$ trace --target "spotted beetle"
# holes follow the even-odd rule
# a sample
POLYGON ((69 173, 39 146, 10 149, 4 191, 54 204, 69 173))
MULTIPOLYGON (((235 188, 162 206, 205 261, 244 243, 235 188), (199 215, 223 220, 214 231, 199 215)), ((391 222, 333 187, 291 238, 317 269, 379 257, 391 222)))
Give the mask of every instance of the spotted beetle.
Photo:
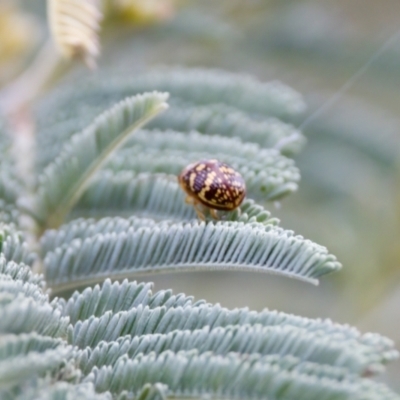
POLYGON ((205 216, 201 207, 202 205, 209 209, 212 217, 219 220, 216 210, 232 211, 239 207, 243 201, 246 194, 246 186, 243 177, 234 169, 228 165, 215 159, 203 160, 189 165, 183 169, 178 178, 179 184, 187 195, 186 202, 193 205, 199 218, 204 220, 205 216))

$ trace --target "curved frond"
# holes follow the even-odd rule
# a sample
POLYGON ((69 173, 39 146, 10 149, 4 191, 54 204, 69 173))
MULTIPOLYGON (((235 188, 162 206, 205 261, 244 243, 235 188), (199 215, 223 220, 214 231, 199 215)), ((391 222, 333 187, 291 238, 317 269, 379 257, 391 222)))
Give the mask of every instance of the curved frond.
POLYGON ((134 77, 128 76, 121 78, 97 76, 91 81, 87 79, 79 84, 79 90, 67 88, 55 92, 44 100, 39 110, 39 129, 38 142, 42 150, 39 156, 39 166, 43 167, 53 160, 61 150, 62 143, 67 140, 78 130, 82 129, 103 109, 110 106, 124 97, 147 90, 154 90, 165 87, 171 88, 173 106, 169 113, 153 122, 152 127, 166 129, 191 130, 195 129, 211 135, 231 136, 236 135, 244 140, 257 143, 262 146, 275 147, 286 154, 291 154, 302 146, 304 139, 296 129, 278 120, 258 116, 254 117, 248 114, 264 112, 268 115, 283 115, 295 113, 304 108, 304 103, 300 96, 289 88, 279 83, 261 83, 240 74, 231 74, 223 71, 173 68, 164 70, 158 70, 134 77))
POLYGON ((95 65, 95 59, 100 53, 98 34, 100 27, 100 21, 102 17, 99 0, 47 0, 50 25, 54 40, 61 54, 67 58, 82 58, 88 66, 93 68, 95 65))
POLYGON ((293 126, 283 122, 275 118, 254 118, 244 112, 227 107, 222 104, 207 106, 194 106, 182 105, 179 107, 171 107, 167 112, 150 123, 148 128, 164 129, 171 129, 184 132, 195 130, 203 134, 214 135, 218 135, 228 137, 236 137, 246 142, 256 143, 263 148, 274 148, 280 150, 282 154, 290 156, 296 154, 301 150, 305 143, 305 137, 293 126))
POLYGON ((12 279, 18 281, 35 284, 37 286, 43 288, 45 284, 43 275, 40 275, 33 273, 31 268, 26 265, 22 264, 18 264, 12 261, 8 262, 5 257, 4 254, 0 254, 0 274, 8 276, 12 279))
POLYGON ((42 353, 50 349, 55 349, 66 344, 66 342, 60 339, 56 339, 49 337, 39 335, 33 331, 32 333, 17 335, 2 335, 0 342, 0 364, 12 359, 12 358, 26 355, 32 352, 37 353, 42 353))
MULTIPOLYGON (((192 220, 197 218, 194 208, 185 203, 185 195, 179 185, 175 176, 160 174, 137 174, 125 171, 115 174, 110 171, 101 171, 94 180, 92 184, 84 194, 71 214, 71 219, 81 216, 99 218, 113 216, 129 217, 133 214, 142 217, 149 217, 156 220, 192 220)), ((276 218, 272 218, 270 212, 250 199, 245 199, 237 211, 229 212, 224 212, 222 218, 227 221, 234 221, 247 223, 256 222, 267 225, 275 225, 279 222, 276 218)))
POLYGON ((42 335, 56 337, 61 337, 65 336, 69 322, 68 318, 62 317, 61 312, 57 309, 47 303, 41 304, 37 303, 32 299, 26 298, 21 295, 17 296, 9 296, 0 308, 0 333, 5 334, 11 334, 36 332, 42 335))
POLYGON ((162 383, 168 385, 168 396, 176 398, 203 397, 254 399, 298 400, 300 398, 310 400, 362 399, 367 400, 397 400, 399 397, 381 384, 354 376, 347 376, 343 369, 304 362, 292 357, 256 356, 242 356, 232 353, 226 356, 220 356, 209 353, 199 355, 195 352, 185 352, 173 353, 167 351, 158 356, 154 355, 140 355, 132 360, 123 357, 112 367, 94 368, 92 375, 96 390, 100 392, 109 390, 113 395, 125 390, 135 394, 146 384, 162 383))
POLYGON ((168 95, 154 92, 129 98, 119 103, 95 119, 93 123, 82 132, 75 135, 64 146, 62 151, 54 162, 48 166, 40 177, 35 206, 33 212, 42 227, 57 227, 64 220, 65 216, 83 193, 93 175, 105 162, 111 153, 125 141, 133 131, 141 126, 167 107, 165 101, 168 95))
POLYGON ((42 288, 35 284, 34 283, 24 282, 20 280, 13 280, 9 275, 1 274, 0 272, 0 293, 4 294, 8 293, 14 296, 20 294, 27 298, 31 298, 40 304, 48 303, 49 299, 48 295, 43 292, 42 288))
POLYGON ((19 223, 20 212, 19 211, 15 204, 10 204, 0 198, 0 223, 3 223, 8 225, 12 224, 14 225, 19 223))
POLYGON ((0 389, 4 389, 9 388, 37 376, 43 376, 60 368, 68 357, 72 354, 72 348, 64 347, 66 348, 49 349, 42 352, 37 352, 33 351, 17 357, 9 358, 4 361, 0 361, 0 389))
MULTIPOLYGON (((157 383, 155 384, 148 384, 144 385, 134 398, 137 400, 165 400, 168 396, 168 388, 165 384, 157 383)), ((117 400, 127 400, 130 394, 129 391, 123 391, 117 398, 117 400)))
POLYGON ((389 361, 377 349, 366 345, 353 338, 349 338, 344 335, 329 336, 323 331, 310 331, 306 329, 288 325, 278 326, 245 325, 219 327, 212 329, 208 327, 191 331, 187 330, 175 330, 165 334, 146 334, 139 336, 126 336, 111 342, 101 342, 94 348, 88 347, 79 354, 79 366, 85 373, 89 373, 94 366, 99 368, 105 365, 114 365, 120 357, 126 354, 129 358, 133 358, 140 354, 148 354, 153 352, 159 354, 167 350, 178 352, 184 350, 196 350, 201 353, 210 351, 214 354, 225 355, 231 352, 245 354, 276 355, 282 357, 289 355, 295 356, 303 361, 315 362, 321 365, 330 365, 347 369, 349 373, 361 375, 369 375, 382 372, 384 368, 383 364, 389 361))
POLYGON ((118 282, 112 283, 108 278, 101 287, 97 285, 93 288, 87 288, 81 293, 75 292, 66 303, 63 311, 64 315, 68 315, 72 324, 80 320, 84 320, 92 316, 100 316, 107 311, 117 311, 128 310, 144 303, 147 304, 151 295, 151 290, 152 284, 147 283, 142 283, 138 284, 135 282, 130 283, 126 280, 119 284, 118 282))
POLYGON ((10 205, 14 205, 14 209, 15 207, 17 197, 21 194, 21 185, 16 177, 12 167, 8 161, 0 161, 0 198, 5 204, 10 205))
MULTIPOLYGON (((299 152, 305 143, 305 138, 296 128, 275 118, 257 119, 237 110, 232 110, 224 105, 202 106, 198 107, 183 105, 178 107, 172 107, 166 112, 156 118, 148 124, 148 128, 159 130, 174 130, 182 132, 198 131, 202 134, 215 135, 225 137, 238 138, 244 142, 254 143, 263 148, 275 148, 283 154, 290 156, 299 152)), ((95 116, 102 109, 98 106, 93 109, 84 103, 83 111, 79 110, 71 116, 54 124, 47 125, 40 129, 38 140, 42 150, 38 161, 40 166, 45 166, 55 158, 61 150, 63 142, 69 139, 73 133, 84 128, 85 124, 89 122, 89 116, 95 116)))
POLYGON ((115 312, 128 310, 139 306, 140 305, 144 306, 148 305, 151 309, 162 306, 168 307, 183 307, 192 306, 196 307, 205 303, 204 301, 200 301, 194 302, 193 296, 186 296, 183 294, 174 295, 171 290, 161 290, 152 295, 152 284, 129 282, 125 279, 122 283, 116 282, 112 283, 110 279, 106 279, 101 288, 98 284, 93 288, 86 288, 82 293, 76 292, 68 299, 63 308, 63 314, 69 316, 72 324, 74 324, 79 320, 86 320, 93 316, 99 317, 107 311, 115 312))
POLYGON ((195 161, 210 158, 215 158, 227 163, 239 171, 245 179, 249 197, 264 201, 277 199, 297 189, 297 184, 300 178, 300 174, 293 161, 281 155, 276 149, 261 149, 256 144, 244 143, 234 138, 224 138, 217 136, 212 137, 192 132, 188 134, 172 131, 144 131, 138 133, 136 140, 132 140, 111 159, 106 168, 116 172, 127 170, 134 172, 165 173, 177 176, 185 166, 195 161))
POLYGON ((48 382, 48 379, 42 379, 35 387, 25 386, 22 391, 18 396, 13 398, 17 400, 96 400, 112 400, 112 397, 110 393, 96 393, 93 384, 89 382, 83 383, 69 383, 60 381, 58 382, 48 382))
POLYGON ((377 359, 384 364, 397 358, 399 354, 394 348, 394 342, 377 334, 367 334, 361 335, 359 331, 354 328, 345 325, 335 324, 328 320, 310 319, 267 310, 260 312, 249 311, 248 309, 239 309, 229 310, 218 305, 201 304, 196 307, 170 307, 166 306, 154 308, 139 306, 130 310, 115 313, 109 312, 98 318, 92 317, 85 321, 79 321, 74 326, 69 328, 69 339, 71 343, 77 345, 81 348, 97 346, 101 341, 111 342, 117 340, 121 337, 127 335, 138 337, 142 335, 157 334, 167 335, 172 332, 189 330, 194 331, 208 327, 213 330, 219 327, 258 325, 265 327, 294 327, 316 335, 321 335, 327 338, 340 338, 344 341, 360 343, 362 349, 365 346, 370 349, 370 353, 378 355, 377 359))
POLYGON ((274 273, 316 283, 319 276, 340 269, 341 265, 325 248, 283 229, 269 225, 229 222, 207 223, 194 221, 186 223, 167 224, 163 221, 151 229, 144 227, 138 228, 132 227, 125 232, 99 234, 83 239, 76 239, 70 243, 62 246, 47 254, 44 260, 45 274, 48 282, 55 292, 101 281, 108 277, 115 279, 146 273, 161 271, 196 270, 242 270, 274 273))
POLYGON ((23 234, 15 229, 14 225, 8 225, 0 223, 0 255, 2 254, 6 261, 13 261, 16 263, 22 263, 27 265, 31 265, 35 258, 34 254, 28 250, 28 247, 23 234))
POLYGON ((98 104, 100 97, 102 102, 116 101, 116 96, 122 97, 153 90, 167 91, 175 101, 179 101, 186 104, 205 105, 224 104, 246 112, 268 116, 287 117, 302 113, 305 109, 305 104, 301 95, 289 87, 277 81, 269 82, 261 82, 248 75, 213 69, 166 67, 133 76, 122 76, 110 75, 106 70, 103 76, 99 74, 91 80, 87 79, 79 86, 79 90, 70 86, 70 90, 65 88, 47 99, 43 104, 43 108, 50 110, 62 109, 63 104, 77 102, 90 102, 91 97, 98 104))

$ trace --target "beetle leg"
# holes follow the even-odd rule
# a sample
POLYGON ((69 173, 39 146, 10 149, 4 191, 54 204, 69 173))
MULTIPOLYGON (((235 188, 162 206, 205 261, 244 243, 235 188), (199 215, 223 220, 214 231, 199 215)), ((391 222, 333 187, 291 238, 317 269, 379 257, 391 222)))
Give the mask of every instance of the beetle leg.
POLYGON ((215 219, 218 220, 220 219, 217 213, 217 210, 211 208, 210 211, 211 216, 215 219))
POLYGON ((185 203, 190 205, 194 205, 194 202, 192 197, 188 195, 187 197, 186 195, 185 202, 185 203))
POLYGON ((195 210, 197 215, 200 220, 205 221, 206 218, 205 217, 203 210, 201 209, 202 207, 200 203, 194 201, 193 203, 194 207, 195 210))

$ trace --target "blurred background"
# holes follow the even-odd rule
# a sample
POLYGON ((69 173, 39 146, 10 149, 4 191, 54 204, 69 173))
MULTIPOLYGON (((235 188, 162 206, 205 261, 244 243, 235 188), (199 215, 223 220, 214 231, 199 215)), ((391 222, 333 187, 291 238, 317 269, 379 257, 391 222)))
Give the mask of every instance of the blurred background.
MULTIPOLYGON (((339 322, 355 325, 363 331, 377 331, 394 339, 400 348, 400 204, 399 192, 400 122, 400 2, 396 0, 249 0, 245 2, 237 0, 194 0, 120 1, 118 12, 111 11, 109 0, 102 36, 103 51, 98 67, 116 73, 123 70, 134 74, 156 65, 178 65, 218 68, 252 74, 262 80, 282 80, 303 94, 308 105, 308 112, 292 124, 299 125, 323 105, 386 44, 367 69, 335 102, 305 125, 304 132, 309 142, 295 159, 302 175, 299 191, 279 204, 267 205, 273 214, 281 219, 281 225, 325 246, 341 261, 344 267, 340 273, 323 278, 319 287, 274 276, 242 273, 196 273, 151 277, 157 289, 169 288, 230 307, 268 308, 311 317, 330 318, 339 322)), ((47 36, 45 17, 45 2, 41 0, 20 1, 0 0, 0 86, 5 86, 25 68, 47 36)), ((64 66, 58 71, 59 77, 91 74, 82 66, 64 66)), ((400 391, 400 367, 398 363, 392 366, 385 380, 400 391)))

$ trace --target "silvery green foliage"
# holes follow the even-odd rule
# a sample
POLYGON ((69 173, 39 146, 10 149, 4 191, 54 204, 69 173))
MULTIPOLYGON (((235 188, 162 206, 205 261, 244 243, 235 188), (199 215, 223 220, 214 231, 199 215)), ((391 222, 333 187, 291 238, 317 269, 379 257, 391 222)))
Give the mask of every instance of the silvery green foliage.
POLYGON ((32 384, 29 388, 29 390, 24 390, 20 392, 16 392, 0 393, 5 399, 7 398, 19 400, 84 400, 88 399, 99 400, 111 400, 112 398, 111 393, 101 393, 103 394, 96 393, 93 383, 73 383, 61 382, 53 383, 47 379, 43 379, 32 384))
MULTIPOLYGON (((185 203, 185 196, 177 181, 176 177, 164 174, 134 173, 130 171, 123 171, 116 173, 109 171, 100 171, 71 214, 70 218, 81 216, 100 218, 110 216, 118 216, 129 217, 133 214, 142 217, 151 218, 158 221, 165 219, 180 221, 188 221, 196 218, 194 208, 185 203)), ((279 220, 271 217, 271 213, 262 206, 249 199, 245 199, 239 208, 231 212, 224 213, 223 220, 248 223, 253 222, 276 225, 279 220)))
POLYGON ((262 201, 270 201, 278 199, 296 190, 300 175, 293 161, 284 157, 276 149, 261 149, 258 145, 251 143, 244 143, 236 138, 208 137, 195 132, 186 133, 171 131, 159 131, 155 130, 138 132, 130 141, 127 146, 115 155, 106 168, 114 172, 127 171, 157 173, 166 173, 172 175, 178 175, 182 169, 192 161, 207 158, 215 158, 227 163, 240 172, 246 181, 247 192, 249 197, 262 201))
POLYGON ((165 101, 169 95, 155 92, 125 99, 95 119, 90 126, 67 141, 56 159, 44 170, 39 179, 33 214, 40 224, 45 227, 54 225, 63 220, 73 204, 77 201, 86 187, 89 180, 92 176, 106 161, 110 153, 122 145, 133 131, 167 108, 165 101))
POLYGON ((21 183, 14 170, 14 164, 11 158, 11 142, 8 130, 0 115, 0 222, 11 223, 17 223, 19 216, 19 212, 16 206, 17 199, 21 192, 21 183))
POLYGON ((17 230, 16 226, 13 224, 9 225, 5 224, 0 221, 0 252, 7 261, 13 261, 17 263, 23 263, 27 265, 31 265, 35 257, 35 255, 29 250, 23 233, 17 230))
POLYGON ((347 375, 344 370, 307 363, 292 357, 283 357, 252 355, 244 357, 235 353, 222 356, 211 353, 199 354, 195 351, 181 352, 164 351, 161 355, 139 355, 132 359, 123 355, 114 366, 95 368, 88 379, 93 380, 98 391, 108 391, 117 394, 124 390, 131 392, 133 396, 137 393, 132 387, 141 387, 147 384, 166 383, 168 387, 166 391, 167 397, 189 398, 226 398, 257 399, 302 399, 307 400, 334 399, 377 399, 388 400, 399 398, 383 385, 351 375, 347 375))
MULTIPOLYGON (((221 222, 203 222, 193 221, 185 223, 171 223, 167 221, 156 223, 131 218, 131 223, 127 225, 123 222, 125 230, 118 226, 105 226, 101 220, 98 227, 86 228, 89 233, 83 238, 73 238, 73 232, 65 232, 72 240, 55 248, 48 247, 44 260, 47 282, 57 291, 62 291, 70 287, 76 287, 100 281, 110 276, 116 279, 137 274, 161 271, 214 269, 243 270, 273 273, 317 283, 317 277, 341 268, 335 257, 328 253, 327 249, 279 227, 257 223, 221 222)), ((76 229, 73 223, 71 229, 76 229)))
POLYGON ((60 371, 73 354, 72 347, 68 345, 65 339, 70 318, 63 316, 61 305, 57 301, 50 302, 48 294, 44 290, 44 282, 43 277, 33 273, 30 267, 24 264, 22 260, 28 258, 19 255, 26 254, 26 244, 22 237, 13 233, 13 245, 14 252, 9 252, 9 246, 4 246, 13 231, 13 227, 3 226, 0 235, 0 242, 4 242, 0 250, 0 316, 1 320, 0 329, 0 398, 15 398, 27 383, 60 371))
POLYGON ((42 150, 38 160, 38 166, 44 167, 58 154, 64 141, 73 134, 85 128, 95 116, 116 102, 127 96, 163 87, 171 94, 170 110, 153 121, 149 126, 153 129, 173 129, 183 132, 195 130, 208 136, 238 137, 245 142, 257 143, 264 148, 276 147, 285 154, 292 154, 299 150, 304 142, 304 137, 291 125, 282 122, 276 117, 296 115, 305 107, 299 94, 279 83, 261 83, 247 76, 211 70, 164 69, 128 77, 117 78, 106 73, 80 83, 78 91, 75 84, 57 91, 42 103, 38 111, 39 119, 39 131, 38 142, 42 150))
POLYGON ((399 398, 386 387, 367 378, 383 371, 386 364, 397 358, 398 354, 390 340, 377 334, 362 334, 353 328, 323 320, 309 319, 268 310, 256 312, 245 309, 232 310, 169 291, 152 292, 152 285, 129 280, 142 273, 188 269, 240 269, 278 273, 313 282, 326 273, 340 269, 341 265, 325 248, 278 226, 278 222, 264 206, 248 198, 235 212, 221 214, 221 221, 198 221, 192 208, 184 203, 184 195, 177 182, 176 173, 195 157, 217 157, 229 162, 242 172, 248 183, 249 195, 263 203, 294 192, 300 176, 293 162, 281 154, 291 155, 301 148, 303 137, 284 120, 302 110, 303 103, 299 95, 281 84, 262 84, 247 77, 215 71, 178 69, 152 72, 133 78, 94 79, 78 88, 61 89, 42 102, 39 111, 38 155, 37 166, 40 176, 33 210, 42 228, 54 225, 37 240, 38 256, 31 251, 17 220, 13 224, 2 218, 0 229, 0 397, 7 399, 106 399, 227 398, 282 400, 312 399, 359 400, 394 400, 399 398), (104 114, 104 108, 125 97, 155 89, 171 91, 173 112, 153 120, 151 125, 137 132, 116 152, 115 140, 128 138, 124 131, 142 116, 146 118, 160 105, 164 108, 165 95, 148 94, 125 101, 104 114), (48 218, 68 198, 62 218, 48 218), (34 274, 31 266, 43 268, 44 276, 34 274), (49 299, 60 291, 67 297, 49 299))

